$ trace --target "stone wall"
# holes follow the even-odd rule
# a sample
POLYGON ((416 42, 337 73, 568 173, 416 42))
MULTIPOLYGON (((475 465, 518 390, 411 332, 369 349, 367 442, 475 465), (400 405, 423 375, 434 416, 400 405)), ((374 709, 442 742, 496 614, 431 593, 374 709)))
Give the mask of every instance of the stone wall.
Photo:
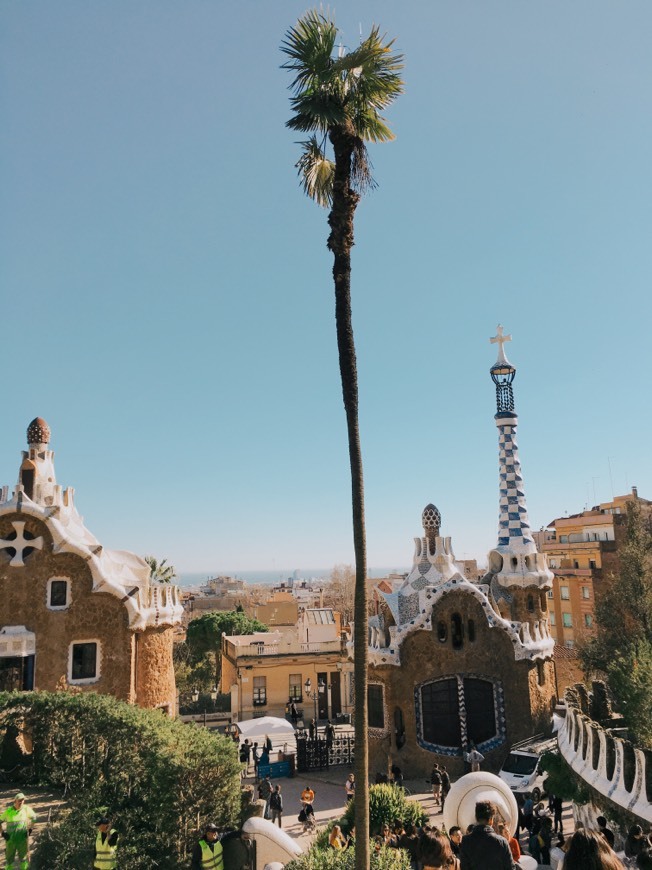
POLYGON ((135 633, 136 649, 136 695, 135 700, 141 707, 162 707, 171 715, 175 714, 176 689, 172 655, 174 632, 173 627, 161 627, 135 633))
POLYGON ((631 742, 612 735, 609 730, 588 715, 589 699, 585 686, 579 685, 566 691, 567 714, 558 736, 559 752, 577 776, 588 786, 604 798, 638 819, 652 823, 652 753, 637 748, 631 742))
MULTIPOLYGON (((551 661, 515 660, 512 642, 503 630, 489 627, 482 607, 474 597, 462 591, 454 591, 444 596, 435 606, 432 613, 432 630, 417 630, 402 642, 400 667, 378 666, 369 670, 369 683, 383 683, 385 695, 385 729, 370 729, 370 768, 373 773, 386 768, 388 754, 411 777, 428 777, 434 760, 444 764, 455 777, 466 771, 462 754, 438 754, 420 744, 417 687, 432 680, 456 675, 486 678, 494 682, 498 698, 499 740, 485 754, 484 769, 497 771, 513 743, 549 730, 554 697, 554 667, 551 661), (453 613, 460 615, 465 628, 465 637, 460 649, 453 648, 450 629, 445 643, 438 639, 438 625, 440 621, 450 627, 453 613), (405 731, 405 742, 401 749, 396 748, 395 709, 401 709, 405 731), (469 619, 473 622, 475 640, 469 640, 468 631, 469 619)), ((535 609, 540 604, 535 592, 535 609)))

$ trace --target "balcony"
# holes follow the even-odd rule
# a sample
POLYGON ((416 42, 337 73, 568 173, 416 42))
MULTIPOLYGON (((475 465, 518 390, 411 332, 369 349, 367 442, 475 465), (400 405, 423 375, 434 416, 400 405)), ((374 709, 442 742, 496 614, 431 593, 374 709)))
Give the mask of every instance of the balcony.
POLYGON ((231 645, 230 654, 238 657, 251 656, 257 657, 264 656, 273 656, 279 654, 279 643, 270 644, 254 643, 245 645, 231 645))

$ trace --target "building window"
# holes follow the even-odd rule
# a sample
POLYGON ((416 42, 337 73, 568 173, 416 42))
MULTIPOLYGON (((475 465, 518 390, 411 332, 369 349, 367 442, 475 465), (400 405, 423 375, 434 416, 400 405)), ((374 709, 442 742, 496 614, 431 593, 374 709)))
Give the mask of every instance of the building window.
POLYGON ((289 674, 289 701, 302 701, 302 674, 289 674))
POLYGON ((437 636, 440 643, 445 643, 448 635, 447 624, 442 620, 438 622, 437 629, 437 636))
POLYGON ((253 706, 263 706, 267 704, 266 689, 266 677, 263 676, 253 677, 253 706))
POLYGON ((421 737, 430 744, 447 749, 455 748, 460 753, 467 748, 462 745, 462 722, 468 743, 480 744, 497 737, 495 689, 493 682, 484 679, 456 676, 435 681, 422 686, 420 691, 421 711, 421 737))
POLYGON ((572 622, 572 614, 567 612, 563 612, 562 617, 563 627, 567 628, 571 628, 573 623, 572 622))
POLYGON ((458 614, 453 614, 451 618, 451 631, 452 645, 454 649, 462 649, 464 639, 463 622, 461 616, 458 614))
POLYGON ((551 587, 547 592, 547 596, 549 599, 553 599, 554 597, 554 591, 551 587))
POLYGON ((593 616, 590 614, 585 614, 584 618, 585 626, 589 628, 593 626, 593 616))
POLYGON ((473 619, 469 619, 467 624, 468 638, 469 642, 475 642, 475 624, 473 619))
POLYGON ((96 641, 85 641, 71 644, 70 648, 69 663, 69 682, 91 682, 99 679, 99 643, 96 641))
POLYGON ((582 598, 585 599, 589 599, 590 597, 590 588, 586 586, 581 586, 582 592, 582 598))
POLYGON ((48 581, 47 588, 47 607, 51 610, 63 610, 68 608, 70 604, 70 580, 63 578, 52 578, 48 581))
POLYGON ((568 586, 561 586, 560 589, 560 596, 562 600, 569 600, 570 598, 570 591, 568 586))
POLYGON ((556 616, 554 612, 550 610, 549 617, 549 622, 551 626, 555 626, 556 624, 556 616))
POLYGON ((532 595, 527 596, 527 609, 529 613, 533 613, 534 611, 534 599, 532 595))
POLYGON ((597 568, 596 560, 592 559, 590 559, 589 562, 589 568, 593 570, 597 568))
POLYGON ((384 729, 385 725, 384 708, 384 699, 383 686, 376 684, 368 684, 368 722, 369 728, 384 729))
POLYGON ((568 535, 561 535, 559 540, 560 540, 561 543, 568 543, 568 535))

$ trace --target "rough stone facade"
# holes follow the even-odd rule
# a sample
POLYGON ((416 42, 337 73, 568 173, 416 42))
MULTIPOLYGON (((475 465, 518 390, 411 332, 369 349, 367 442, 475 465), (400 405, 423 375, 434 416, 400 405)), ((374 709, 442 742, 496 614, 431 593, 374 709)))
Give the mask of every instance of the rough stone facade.
POLYGON ((131 553, 105 550, 86 528, 74 505, 74 492, 56 485, 48 425, 38 418, 28 428, 29 451, 24 452, 17 486, 10 499, 6 486, 0 494, 0 689, 52 691, 70 684, 84 691, 98 691, 146 707, 162 707, 172 716, 175 711, 176 692, 172 656, 174 626, 180 624, 182 611, 177 587, 151 581, 148 563, 131 553))

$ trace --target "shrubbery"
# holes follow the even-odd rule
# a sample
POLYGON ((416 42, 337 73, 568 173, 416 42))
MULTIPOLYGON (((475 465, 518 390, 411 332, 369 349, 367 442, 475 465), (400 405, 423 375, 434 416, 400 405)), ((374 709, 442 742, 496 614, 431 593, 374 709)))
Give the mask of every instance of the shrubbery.
MULTIPOLYGON (((393 825, 394 821, 399 821, 406 825, 413 824, 420 827, 427 821, 427 816, 418 802, 407 799, 402 789, 390 784, 371 785, 369 792, 370 822, 370 831, 372 835, 379 832, 383 824, 393 825)), ((347 828, 351 828, 354 823, 354 803, 350 800, 344 816, 347 828)))
POLYGON ((236 748, 230 739, 165 717, 161 711, 145 710, 97 693, 0 693, 0 740, 17 727, 24 735, 31 750, 24 773, 24 782, 61 789, 68 802, 68 809, 42 836, 33 854, 33 866, 57 870, 88 866, 84 856, 95 840, 94 816, 101 811, 109 812, 121 834, 119 864, 122 870, 135 870, 155 866, 171 870, 184 863, 197 835, 197 828, 210 820, 223 826, 237 823, 240 801, 240 769, 236 748))
MULTIPOLYGON (((311 850, 286 865, 285 870, 354 870, 355 860, 355 850, 352 846, 342 851, 327 847, 314 846, 311 850)), ((377 852, 373 841, 370 845, 370 870, 410 870, 410 858, 406 850, 387 847, 383 847, 377 852)))

